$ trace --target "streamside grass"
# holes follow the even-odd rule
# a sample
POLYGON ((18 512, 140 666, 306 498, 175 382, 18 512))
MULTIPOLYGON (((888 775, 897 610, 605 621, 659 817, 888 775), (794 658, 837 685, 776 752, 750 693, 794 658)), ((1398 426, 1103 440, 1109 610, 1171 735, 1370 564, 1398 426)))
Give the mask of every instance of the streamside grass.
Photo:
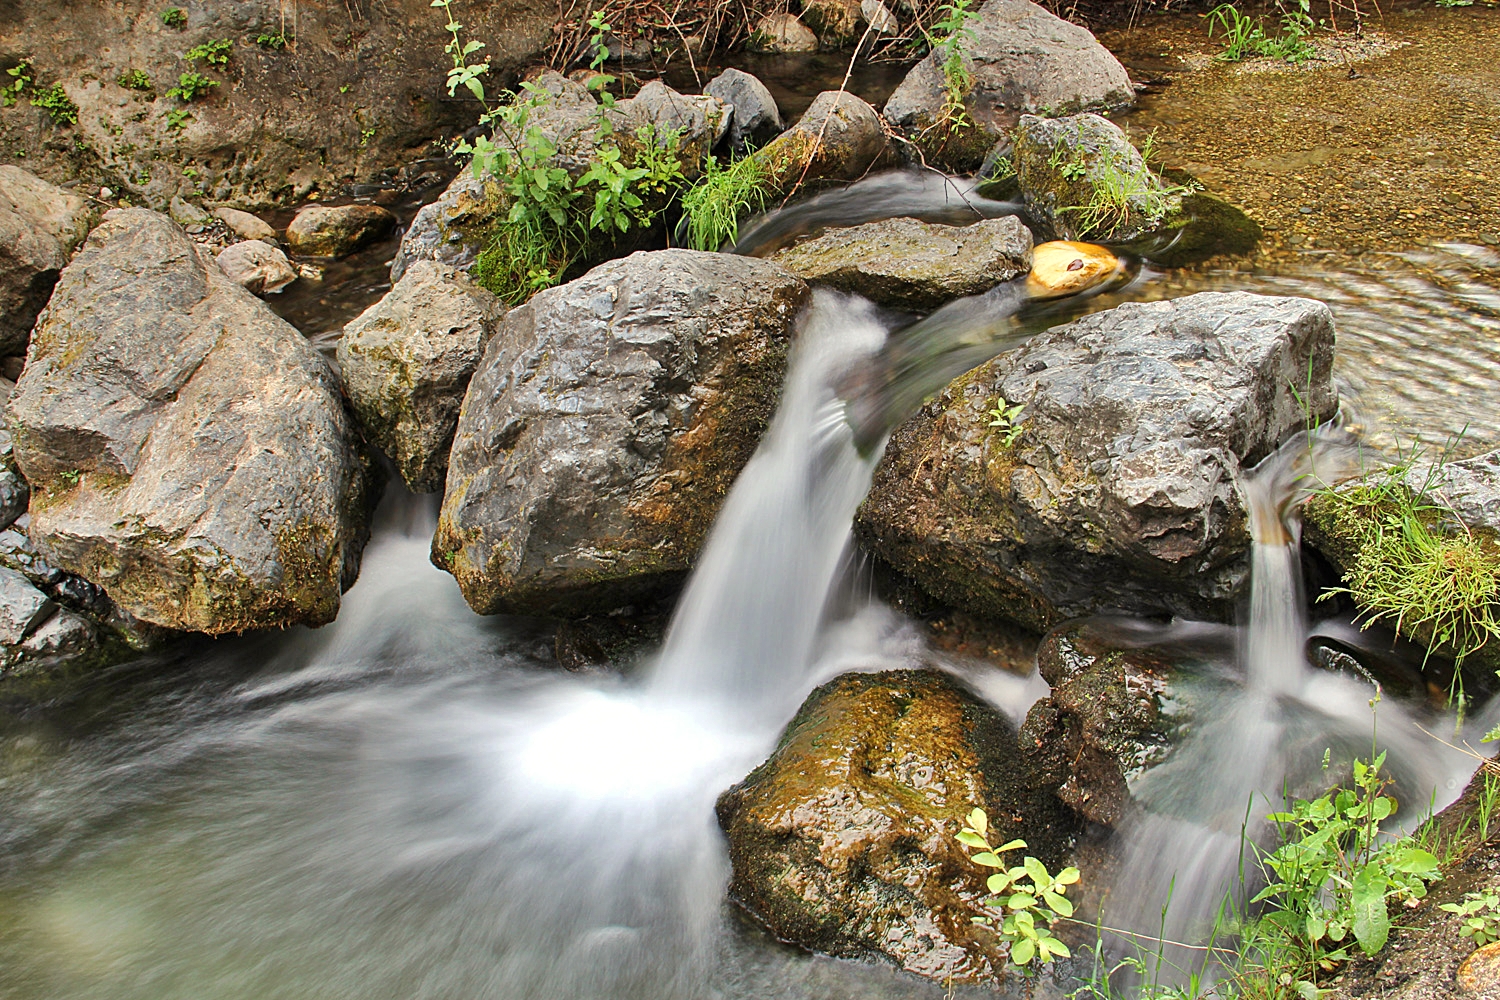
POLYGON ((1319 601, 1344 593, 1360 607, 1364 626, 1380 621, 1427 643, 1428 656, 1439 650, 1451 654, 1455 663, 1449 697, 1463 701, 1462 667, 1467 659, 1500 634, 1500 543, 1476 535, 1436 493, 1446 456, 1441 456, 1429 467, 1421 483, 1414 487, 1408 479, 1418 457, 1415 451, 1402 462, 1349 488, 1318 490, 1320 496, 1336 504, 1337 523, 1357 541, 1358 549, 1340 587, 1327 590, 1319 601))
POLYGON ((769 175, 765 165, 758 157, 746 156, 721 167, 714 156, 705 159, 703 176, 682 198, 687 244, 695 250, 714 251, 737 240, 739 220, 763 209, 769 185, 769 175))

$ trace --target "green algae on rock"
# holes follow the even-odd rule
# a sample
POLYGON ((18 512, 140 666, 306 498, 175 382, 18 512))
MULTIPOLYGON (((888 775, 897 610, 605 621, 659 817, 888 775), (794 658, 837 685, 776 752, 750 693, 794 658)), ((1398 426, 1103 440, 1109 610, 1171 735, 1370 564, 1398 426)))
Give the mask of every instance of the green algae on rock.
POLYGON ((718 800, 717 813, 729 840, 733 871, 730 894, 782 939, 834 955, 885 958, 929 979, 971 981, 993 978, 1004 966, 1004 949, 992 931, 969 921, 985 891, 982 876, 955 837, 972 807, 984 808, 1002 839, 1024 838, 1030 852, 1050 865, 1063 859, 1076 832, 1076 820, 1048 790, 1030 786, 1010 721, 945 675, 916 669, 870 674, 845 674, 814 691, 787 727, 773 755, 718 800))

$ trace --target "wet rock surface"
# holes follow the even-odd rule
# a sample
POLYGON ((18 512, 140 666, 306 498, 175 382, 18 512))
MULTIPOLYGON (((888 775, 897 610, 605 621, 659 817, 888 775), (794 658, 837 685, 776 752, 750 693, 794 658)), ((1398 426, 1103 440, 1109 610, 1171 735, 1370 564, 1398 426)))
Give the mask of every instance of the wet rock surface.
POLYGON ((410 490, 423 493, 442 490, 449 452, 463 397, 487 343, 506 312, 495 295, 469 281, 466 275, 436 261, 417 261, 386 296, 346 326, 336 351, 346 391, 368 439, 390 456, 410 490))
POLYGON ((979 294, 1030 270, 1031 234, 1014 216, 981 221, 967 226, 944 226, 902 217, 829 232, 776 254, 772 259, 806 280, 862 295, 880 304, 917 310, 932 310, 958 297, 979 294))
POLYGON ((1055 865, 1075 831, 1073 820, 1048 790, 1029 787, 1010 721, 943 674, 905 670, 871 674, 845 674, 814 691, 787 727, 771 757, 718 799, 717 813, 728 838, 733 871, 730 894, 782 939, 834 955, 884 958, 931 979, 966 981, 992 977, 1004 959, 993 933, 968 921, 984 891, 983 872, 971 863, 955 838, 969 809, 984 807, 1000 840, 1016 837, 1026 840, 1029 852, 1055 865))
POLYGON ((797 124, 753 154, 766 168, 768 190, 784 194, 799 186, 829 180, 855 181, 889 158, 889 144, 880 117, 872 106, 851 94, 827 91, 817 96, 797 124))
POLYGON ((8 408, 17 464, 32 487, 30 535, 46 562, 98 584, 127 612, 157 626, 212 633, 333 620, 342 588, 352 582, 364 542, 370 485, 333 373, 305 338, 224 276, 211 258, 167 218, 142 209, 112 211, 67 270, 32 341, 28 361, 8 408))
POLYGON ((1045 636, 1037 652, 1037 667, 1052 689, 1049 697, 1033 704, 1021 729, 1020 744, 1037 781, 1055 789, 1058 798, 1086 820, 1112 827, 1125 815, 1131 801, 1126 781, 1159 761, 1166 754, 1175 725, 1162 708, 1172 674, 1170 662, 1148 650, 1132 649, 1111 641, 1107 628, 1084 622, 1067 625, 1045 636))
POLYGON ((1232 293, 1204 293, 1170 301, 1120 306, 1060 327, 954 381, 939 398, 894 433, 855 526, 866 545, 941 600, 974 613, 999 615, 1040 631, 1065 619, 1110 610, 1224 619, 1246 575, 1249 539, 1236 482, 1241 468, 1261 458, 1307 420, 1293 384, 1314 416, 1328 417, 1337 405, 1329 379, 1335 333, 1327 306, 1311 300, 1232 293), (1023 406, 1019 434, 1008 448, 991 421, 1000 400, 1023 406))
POLYGON ((71 252, 85 237, 92 216, 82 198, 47 183, 15 167, 7 165, 0 168, 0 355, 23 353, 32 327, 49 296, 71 252))
MULTIPOLYGON (((1129 106, 1135 95, 1126 69, 1084 28, 1061 19, 1028 0, 989 0, 978 9, 979 17, 970 23, 975 38, 964 45, 973 83, 964 105, 983 141, 994 142, 1025 113, 1050 115, 1129 106)), ((885 119, 910 132, 932 127, 945 101, 945 80, 940 67, 947 51, 940 45, 912 69, 884 106, 885 119)))
POLYGON ((513 611, 544 613, 604 611, 677 580, 691 565, 727 489, 754 449, 775 405, 795 320, 810 295, 804 282, 770 262, 722 254, 668 250, 640 253, 599 266, 578 280, 543 292, 508 314, 492 339, 465 397, 452 447, 443 508, 433 546, 433 562, 455 575, 469 604, 482 613, 513 611))

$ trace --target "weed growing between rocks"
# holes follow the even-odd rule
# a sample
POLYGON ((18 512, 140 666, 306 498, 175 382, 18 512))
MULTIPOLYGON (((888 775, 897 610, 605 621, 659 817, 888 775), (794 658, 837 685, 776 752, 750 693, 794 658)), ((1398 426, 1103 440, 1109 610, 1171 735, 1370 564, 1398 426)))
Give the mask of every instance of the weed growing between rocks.
POLYGON ((1106 148, 1090 173, 1090 166, 1080 158, 1062 162, 1067 146, 1061 141, 1055 146, 1048 165, 1059 170, 1063 177, 1070 180, 1088 179, 1091 194, 1085 204, 1061 207, 1058 214, 1076 214, 1079 235, 1084 239, 1105 240, 1119 227, 1128 222, 1133 211, 1144 217, 1149 228, 1159 225, 1180 197, 1198 189, 1195 185, 1168 185, 1150 168, 1150 159, 1154 152, 1154 138, 1149 135, 1140 147, 1142 167, 1138 170, 1128 163, 1122 163, 1106 148))
POLYGON ((1048 964, 1059 958, 1070 958, 1070 950, 1050 929, 1054 921, 1073 917, 1074 906, 1066 897, 1067 887, 1078 883, 1081 877, 1078 868, 1066 867, 1053 876, 1039 859, 1028 855, 1017 866, 1007 866, 1001 855, 1027 847, 1025 840, 1014 839, 996 848, 988 842, 988 820, 984 810, 975 807, 967 817, 965 826, 956 838, 966 847, 975 851, 970 858, 975 864, 996 870, 986 878, 986 887, 990 893, 981 912, 971 918, 973 922, 991 927, 1006 945, 1009 958, 1016 966, 1025 967, 1035 960, 1040 964, 1048 964))
POLYGON ((1232 3, 1223 3, 1205 15, 1209 20, 1209 34, 1212 38, 1217 30, 1222 38, 1224 47, 1218 58, 1225 61, 1240 61, 1255 56, 1278 59, 1296 65, 1312 58, 1318 53, 1310 40, 1316 25, 1311 15, 1311 0, 1297 0, 1294 9, 1277 0, 1281 15, 1278 33, 1272 34, 1267 32, 1260 18, 1245 15, 1232 3))
POLYGON ((0 85, 0 107, 13 107, 24 97, 28 99, 31 106, 45 110, 54 124, 61 126, 77 125, 79 108, 68 96, 60 83, 45 87, 36 86, 32 66, 29 60, 23 59, 5 71, 10 80, 0 85))
POLYGON ((1466 660, 1500 634, 1500 545, 1476 535, 1436 493, 1444 463, 1441 458, 1429 467, 1422 482, 1413 489, 1410 476, 1418 457, 1415 452, 1403 462, 1350 488, 1319 490, 1319 497, 1335 506, 1335 517, 1354 536, 1358 549, 1341 587, 1325 591, 1319 601, 1344 593, 1360 607, 1365 626, 1381 621, 1427 644, 1429 656, 1440 649, 1453 655, 1454 669, 1449 685, 1450 698, 1464 700, 1462 668, 1466 660))
POLYGON ((711 155, 705 160, 703 177, 683 198, 686 244, 695 250, 715 251, 738 240, 739 220, 764 209, 769 179, 765 165, 761 160, 748 155, 721 167, 715 157, 711 155))

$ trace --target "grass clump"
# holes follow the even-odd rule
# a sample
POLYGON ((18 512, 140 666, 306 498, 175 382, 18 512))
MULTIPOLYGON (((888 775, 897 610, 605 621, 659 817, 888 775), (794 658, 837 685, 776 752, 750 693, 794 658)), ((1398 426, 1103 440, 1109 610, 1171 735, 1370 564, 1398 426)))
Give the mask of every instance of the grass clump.
POLYGON ((1242 61, 1253 56, 1279 59, 1295 65, 1313 59, 1317 53, 1310 39, 1316 25, 1310 13, 1310 0, 1298 0, 1294 8, 1278 2, 1281 13, 1279 32, 1272 34, 1267 32, 1261 20, 1243 13, 1232 3, 1221 4, 1208 13, 1210 38, 1217 30, 1223 40, 1223 49, 1217 58, 1224 61, 1242 61))
POLYGON ((1408 480, 1415 457, 1349 488, 1320 490, 1322 502, 1334 504, 1339 532, 1348 534, 1356 549, 1341 586, 1324 592, 1319 601, 1344 593, 1360 607, 1365 626, 1377 622, 1389 623, 1397 632, 1426 642, 1429 655, 1442 649, 1455 660, 1449 695, 1463 699, 1461 668, 1467 659, 1500 634, 1500 542, 1475 534, 1437 494, 1435 488, 1442 475, 1442 460, 1431 465, 1421 485, 1413 489, 1408 480))
POLYGON ((722 168, 711 154, 706 160, 702 177, 685 195, 682 200, 687 245, 696 250, 714 251, 737 241, 739 220, 763 209, 769 184, 768 170, 762 160, 748 155, 722 168))
POLYGON ((1193 185, 1168 185, 1151 169, 1149 162, 1154 150, 1154 136, 1148 136, 1140 149, 1141 163, 1139 167, 1118 157, 1113 150, 1106 149, 1091 163, 1085 162, 1080 152, 1065 162, 1066 145, 1060 138, 1047 164, 1069 181, 1086 180, 1090 189, 1088 201, 1081 205, 1065 206, 1058 213, 1075 215, 1079 238, 1105 241, 1135 216, 1143 219, 1147 228, 1160 224, 1179 198, 1194 191, 1193 185))

